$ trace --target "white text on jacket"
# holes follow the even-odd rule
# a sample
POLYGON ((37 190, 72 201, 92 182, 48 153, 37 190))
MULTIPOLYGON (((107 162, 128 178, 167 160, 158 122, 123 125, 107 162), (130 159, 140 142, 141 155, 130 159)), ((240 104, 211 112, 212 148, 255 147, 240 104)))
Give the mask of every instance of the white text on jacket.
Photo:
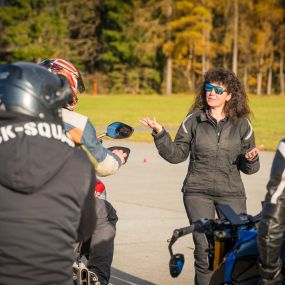
POLYGON ((68 137, 64 131, 62 126, 55 124, 43 122, 29 122, 22 125, 10 125, 4 126, 0 128, 0 143, 10 141, 8 140, 14 139, 18 136, 22 136, 23 134, 29 136, 41 136, 47 138, 52 138, 60 141, 67 144, 72 147, 75 146, 74 142, 68 137))

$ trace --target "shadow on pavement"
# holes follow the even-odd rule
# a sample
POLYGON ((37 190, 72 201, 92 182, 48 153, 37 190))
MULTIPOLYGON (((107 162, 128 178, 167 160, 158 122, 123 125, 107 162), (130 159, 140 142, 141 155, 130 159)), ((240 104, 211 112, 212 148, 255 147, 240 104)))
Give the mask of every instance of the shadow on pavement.
POLYGON ((110 284, 115 285, 156 285, 156 284, 129 274, 112 267, 112 272, 111 277, 110 284))

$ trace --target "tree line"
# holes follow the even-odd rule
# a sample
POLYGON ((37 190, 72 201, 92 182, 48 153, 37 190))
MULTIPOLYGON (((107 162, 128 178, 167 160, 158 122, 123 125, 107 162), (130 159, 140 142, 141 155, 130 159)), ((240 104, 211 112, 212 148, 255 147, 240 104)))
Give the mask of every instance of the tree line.
POLYGON ((82 71, 87 86, 92 93, 93 83, 96 82, 99 93, 133 94, 150 93, 167 94, 185 92, 196 92, 202 75, 208 68, 220 66, 233 70, 242 80, 247 91, 256 94, 285 94, 284 67, 285 37, 285 22, 284 18, 285 0, 60 0, 0 0, 0 62, 3 63, 21 60, 39 62, 47 58, 60 57, 69 60, 82 71))

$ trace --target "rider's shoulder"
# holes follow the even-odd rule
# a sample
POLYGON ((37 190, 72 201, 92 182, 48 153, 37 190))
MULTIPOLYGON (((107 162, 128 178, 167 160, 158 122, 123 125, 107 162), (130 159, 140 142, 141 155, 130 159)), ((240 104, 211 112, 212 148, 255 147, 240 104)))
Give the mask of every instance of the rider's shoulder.
POLYGON ((203 116, 203 111, 198 109, 194 109, 196 110, 193 110, 188 113, 183 121, 184 123, 189 122, 189 123, 191 122, 192 123, 196 121, 198 117, 199 118, 202 114, 203 116))
POLYGON ((84 129, 89 120, 88 117, 76 112, 68 110, 69 109, 62 108, 62 116, 63 122, 78 128, 83 129, 84 129))
POLYGON ((181 126, 185 133, 188 133, 190 129, 196 128, 198 119, 196 118, 200 117, 202 111, 194 109, 196 110, 194 110, 189 112, 182 122, 181 126))

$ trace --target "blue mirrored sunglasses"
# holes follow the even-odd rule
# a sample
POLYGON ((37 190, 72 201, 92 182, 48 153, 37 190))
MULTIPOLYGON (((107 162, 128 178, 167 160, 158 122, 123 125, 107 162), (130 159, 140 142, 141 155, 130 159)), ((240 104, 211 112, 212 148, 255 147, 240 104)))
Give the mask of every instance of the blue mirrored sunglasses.
POLYGON ((211 92, 214 88, 215 93, 219 95, 221 95, 225 92, 227 91, 227 90, 219 86, 215 86, 209 83, 206 83, 205 87, 205 91, 207 92, 211 92))

